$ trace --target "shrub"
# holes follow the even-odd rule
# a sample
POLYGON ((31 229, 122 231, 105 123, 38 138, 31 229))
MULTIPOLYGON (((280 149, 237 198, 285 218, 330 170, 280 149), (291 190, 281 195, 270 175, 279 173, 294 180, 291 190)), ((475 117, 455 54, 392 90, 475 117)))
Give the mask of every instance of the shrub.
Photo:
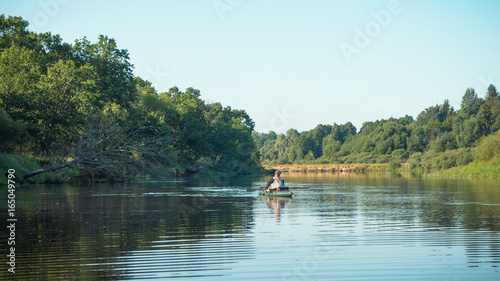
POLYGON ((405 161, 408 157, 408 152, 404 149, 396 149, 398 150, 394 150, 391 154, 391 159, 394 161, 401 162, 405 161))
POLYGON ((416 152, 412 154, 409 159, 411 159, 409 160, 413 159, 419 162, 422 160, 422 155, 424 155, 420 152, 416 152))
POLYGON ((312 151, 309 151, 307 155, 304 157, 304 161, 311 161, 315 159, 314 155, 312 151))
POLYGON ((390 160, 390 156, 388 155, 379 155, 376 160, 376 163, 388 163, 390 160))
POLYGON ((285 157, 280 157, 282 158, 278 158, 275 162, 276 164, 281 165, 287 164, 289 163, 287 158, 285 157))
POLYGON ((468 148, 463 148, 459 150, 457 158, 457 164, 463 166, 467 165, 473 161, 474 159, 473 155, 470 149, 468 148))
POLYGON ((397 161, 391 161, 389 164, 389 166, 391 170, 395 170, 399 168, 401 166, 399 162, 397 161))
POLYGON ((409 162, 409 166, 410 170, 413 170, 421 167, 421 166, 420 162, 416 159, 410 159, 409 162))
POLYGON ((500 156, 500 131, 497 131, 496 133, 488 136, 481 139, 474 152, 475 158, 482 161, 487 161, 491 159, 496 156, 500 156))

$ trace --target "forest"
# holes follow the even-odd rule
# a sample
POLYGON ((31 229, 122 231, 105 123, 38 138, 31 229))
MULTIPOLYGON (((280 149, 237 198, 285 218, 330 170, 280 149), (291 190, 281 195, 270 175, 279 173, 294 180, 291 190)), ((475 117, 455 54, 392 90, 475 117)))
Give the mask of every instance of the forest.
POLYGON ((27 21, 19 17, 0 15, 0 170, 14 169, 26 179, 34 177, 34 182, 66 182, 78 179, 118 181, 148 177, 155 178, 188 176, 199 173, 245 174, 264 165, 347 163, 390 163, 393 167, 407 162, 410 168, 424 171, 443 170, 476 162, 496 159, 495 170, 500 166, 500 98, 495 86, 491 84, 481 97, 471 88, 466 89, 459 109, 454 109, 447 100, 423 110, 415 119, 410 116, 365 122, 359 130, 352 123, 319 125, 312 130, 301 132, 291 128, 284 134, 255 132, 253 121, 246 112, 216 103, 204 102, 199 89, 189 88, 183 90, 173 87, 166 92, 158 92, 150 82, 134 75, 128 51, 118 48, 114 39, 101 35, 94 44, 85 37, 71 44, 64 42, 58 34, 30 32, 27 21))
POLYGON ((42 181, 66 181, 78 178, 117 180, 147 175, 151 177, 184 176, 202 171, 220 171, 234 174, 245 173, 245 169, 260 165, 258 151, 252 137, 254 122, 245 111, 223 106, 219 103, 208 103, 201 99, 200 91, 191 87, 183 91, 174 86, 166 92, 158 93, 150 82, 133 75, 133 69, 127 49, 118 49, 114 39, 101 35, 95 44, 84 38, 76 41, 72 44, 64 42, 60 36, 49 33, 36 33, 28 30, 28 22, 19 17, 0 15, 0 168, 4 170, 13 169, 25 178, 54 171, 57 176, 50 176, 42 181))
POLYGON ((308 131, 300 132, 291 128, 284 134, 277 134, 272 131, 268 133, 254 133, 254 138, 260 151, 263 165, 347 163, 390 163, 393 167, 407 162, 410 168, 427 171, 448 169, 454 167, 466 165, 474 161, 488 161, 494 158, 498 161, 500 154, 500 98, 495 85, 489 85, 484 98, 478 96, 474 89, 468 88, 463 95, 459 109, 453 109, 448 100, 425 109, 415 119, 411 116, 384 119, 373 122, 365 122, 358 131, 352 123, 327 125, 319 125, 308 131))

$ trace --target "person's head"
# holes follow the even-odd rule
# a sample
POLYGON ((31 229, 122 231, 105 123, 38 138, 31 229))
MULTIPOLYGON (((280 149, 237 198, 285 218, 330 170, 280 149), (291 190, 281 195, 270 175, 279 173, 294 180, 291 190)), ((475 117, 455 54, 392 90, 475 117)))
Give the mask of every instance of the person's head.
POLYGON ((275 176, 278 177, 280 177, 281 173, 280 171, 276 170, 275 172, 275 176))

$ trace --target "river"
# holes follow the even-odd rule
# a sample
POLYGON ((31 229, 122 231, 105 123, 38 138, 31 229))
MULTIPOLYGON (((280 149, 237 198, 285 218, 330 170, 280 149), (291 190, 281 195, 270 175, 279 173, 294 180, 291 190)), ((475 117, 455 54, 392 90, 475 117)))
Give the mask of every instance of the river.
MULTIPOLYGON (((57 185, 19 186, 16 191, 16 274, 10 273, 6 264, 7 231, 0 232, 4 260, 0 280, 125 280, 132 279, 155 280, 171 279, 194 280, 500 280, 500 182, 496 180, 437 179, 418 176, 345 174, 283 174, 285 181, 295 194, 293 198, 269 199, 247 190, 265 185, 266 177, 223 178, 187 181, 149 182, 89 186, 57 185)), ((1 215, 2 225, 7 221, 6 210, 1 215)), ((7 206, 5 195, 0 204, 7 206)), ((7 189, 3 186, 0 190, 7 195, 7 189)))

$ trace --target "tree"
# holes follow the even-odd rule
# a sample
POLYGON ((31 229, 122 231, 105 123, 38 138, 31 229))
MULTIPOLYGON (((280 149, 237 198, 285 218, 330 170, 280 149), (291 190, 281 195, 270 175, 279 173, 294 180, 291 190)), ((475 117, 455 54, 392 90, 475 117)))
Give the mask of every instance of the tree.
POLYGON ((496 116, 498 113, 498 103, 497 99, 498 93, 497 94, 496 89, 493 85, 489 85, 487 95, 485 101, 481 106, 477 115, 478 120, 479 122, 480 134, 483 136, 489 135, 496 120, 496 116))
POLYGON ((232 109, 229 107, 222 107, 220 103, 209 104, 209 110, 207 113, 210 130, 206 138, 207 143, 209 144, 211 161, 213 166, 225 169, 229 168, 232 169, 244 165, 249 165, 254 154, 257 149, 253 140, 252 135, 254 126, 253 122, 245 111, 232 109))
POLYGON ((497 91, 495 86, 491 84, 490 84, 487 90, 486 102, 494 103, 498 102, 499 95, 497 91))
POLYGON ((494 85, 491 85, 488 87, 486 101, 485 103, 489 103, 491 107, 491 127, 489 128, 491 133, 493 133, 500 129, 500 97, 494 85))
POLYGON ((310 152, 314 154, 314 150, 316 145, 314 140, 310 135, 310 131, 308 132, 304 132, 300 134, 300 135, 295 142, 293 148, 291 148, 295 150, 297 157, 298 160, 303 160, 301 159, 310 152))
POLYGON ((328 125, 317 125, 316 128, 306 134, 311 140, 307 143, 311 143, 312 147, 308 147, 306 151, 312 150, 311 151, 313 152, 314 158, 318 158, 322 156, 322 152, 323 140, 326 136, 330 134, 332 130, 332 126, 328 125))
POLYGON ((461 105, 461 110, 467 112, 468 116, 477 114, 481 105, 481 102, 474 90, 475 89, 469 88, 468 88, 462 98, 461 105))
POLYGON ((129 106, 136 98, 135 84, 133 79, 134 77, 132 71, 133 67, 129 60, 129 55, 127 50, 118 48, 115 40, 106 36, 100 35, 97 43, 93 44, 85 38, 75 41, 73 48, 74 58, 78 67, 87 63, 92 66, 97 75, 94 90, 99 97, 94 100, 96 107, 101 108, 109 102, 118 104, 124 106, 129 106))
POLYGON ((0 15, 0 55, 4 50, 14 46, 24 48, 32 49, 36 44, 36 35, 28 31, 29 23, 20 17, 14 17, 10 16, 0 15))
POLYGON ((428 142, 429 136, 429 132, 422 126, 418 126, 411 130, 411 131, 410 135, 407 140, 407 149, 410 153, 419 152, 424 152, 426 148, 428 142))
POLYGON ((454 129, 454 133, 456 136, 457 147, 461 148, 472 147, 477 140, 482 136, 481 127, 479 121, 475 116, 471 116, 470 118, 466 119, 461 122, 457 122, 456 129, 454 129))
POLYGON ((38 88, 41 94, 36 101, 38 107, 35 114, 39 132, 36 136, 40 141, 40 146, 38 151, 43 152, 52 151, 66 147, 69 143, 73 142, 80 127, 82 126, 87 115, 92 109, 92 101, 96 98, 95 94, 91 90, 94 85, 93 68, 87 64, 77 68, 72 60, 65 62, 61 60, 59 62, 48 68, 47 74, 41 76, 38 84, 38 88))
POLYGON ((295 129, 288 129, 286 133, 287 140, 289 141, 289 144, 293 144, 293 143, 300 135, 300 133, 295 129))
POLYGON ((441 123, 445 121, 447 117, 453 115, 454 111, 453 107, 451 107, 447 98, 442 105, 438 105, 432 106, 427 108, 418 115, 417 119, 417 123, 420 125, 430 124, 436 126, 435 123, 441 123))
POLYGON ((0 107, 0 151, 5 151, 12 146, 11 143, 19 139, 21 135, 25 132, 26 128, 25 124, 18 121, 14 121, 5 111, 4 109, 0 107))
POLYGON ((284 158, 287 156, 288 152, 288 144, 286 136, 283 134, 279 134, 277 137, 275 144, 275 149, 277 150, 278 154, 278 159, 280 158, 284 158))
POLYGON ((443 152, 447 150, 457 149, 458 147, 457 148, 456 138, 449 132, 444 132, 434 141, 431 144, 431 148, 437 152, 443 152))
POLYGON ((330 135, 326 137, 323 141, 323 156, 332 161, 336 161, 335 160, 336 153, 340 151, 342 145, 340 141, 335 139, 334 135, 330 133, 330 135))
POLYGON ((26 124, 26 133, 20 141, 29 150, 38 147, 39 121, 38 115, 39 107, 39 101, 44 100, 38 88, 38 84, 41 74, 42 62, 35 52, 22 47, 12 46, 3 51, 0 57, 0 104, 6 112, 13 120, 26 124))

